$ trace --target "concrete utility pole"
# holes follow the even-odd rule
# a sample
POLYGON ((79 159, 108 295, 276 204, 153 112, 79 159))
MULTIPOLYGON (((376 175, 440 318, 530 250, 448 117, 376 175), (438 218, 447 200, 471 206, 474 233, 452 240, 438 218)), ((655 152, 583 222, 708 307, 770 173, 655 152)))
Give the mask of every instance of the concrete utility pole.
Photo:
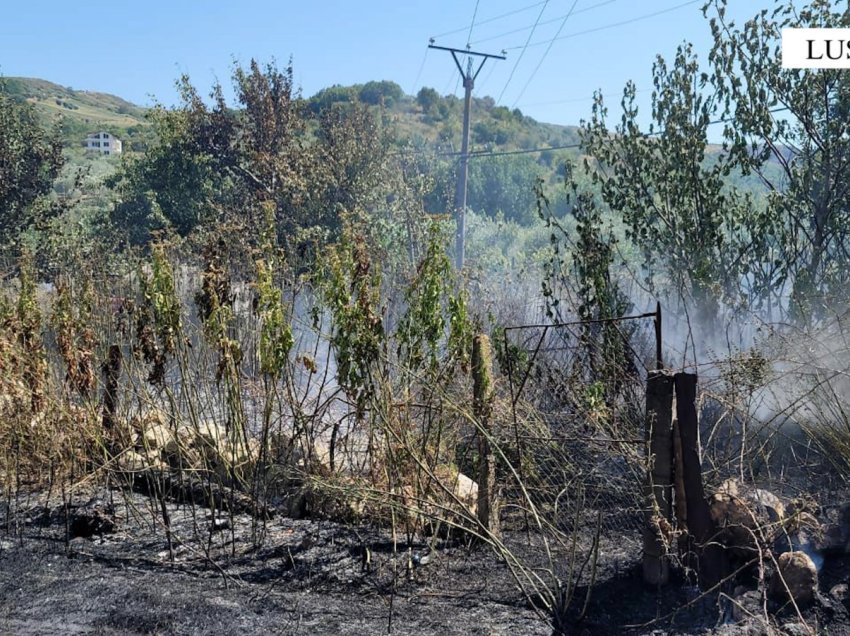
POLYGON ((450 52, 458 69, 462 76, 465 94, 462 148, 459 165, 455 204, 457 225, 456 238, 456 267, 459 271, 463 268, 464 262, 465 227, 465 214, 467 195, 467 187, 469 148, 469 138, 471 103, 472 91, 474 87, 474 82, 488 58, 504 60, 505 56, 439 46, 431 44, 428 48, 442 50, 450 52), (483 58, 473 75, 472 57, 469 58, 466 71, 465 72, 458 58, 458 54, 483 58))

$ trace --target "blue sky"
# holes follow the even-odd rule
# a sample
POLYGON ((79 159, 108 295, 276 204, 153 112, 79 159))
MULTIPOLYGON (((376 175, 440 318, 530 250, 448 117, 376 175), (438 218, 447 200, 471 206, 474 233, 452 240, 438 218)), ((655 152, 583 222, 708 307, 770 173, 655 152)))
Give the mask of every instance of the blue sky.
MULTIPOLYGON (((408 94, 428 85, 442 93, 461 92, 456 69, 448 53, 426 49, 431 36, 442 46, 463 47, 469 42, 473 49, 496 53, 508 48, 508 60, 487 63, 478 79, 475 95, 501 96, 500 103, 551 123, 574 124, 589 116, 590 97, 596 88, 610 95, 612 116, 624 83, 633 78, 645 102, 651 88, 651 65, 657 52, 671 59, 681 41, 690 40, 704 57, 710 45, 709 25, 700 12, 702 1, 664 0, 441 0, 407 2, 403 0, 343 1, 198 0, 89 1, 6 0, 0 25, 0 75, 40 77, 73 88, 110 92, 140 104, 175 103, 174 79, 186 72, 205 92, 217 77, 227 86, 233 62, 276 59, 282 66, 292 56, 296 79, 306 97, 331 84, 352 84, 380 78, 397 81, 408 94), (530 27, 540 18, 533 34, 530 27)), ((773 0, 730 0, 731 14, 749 16, 773 0)))

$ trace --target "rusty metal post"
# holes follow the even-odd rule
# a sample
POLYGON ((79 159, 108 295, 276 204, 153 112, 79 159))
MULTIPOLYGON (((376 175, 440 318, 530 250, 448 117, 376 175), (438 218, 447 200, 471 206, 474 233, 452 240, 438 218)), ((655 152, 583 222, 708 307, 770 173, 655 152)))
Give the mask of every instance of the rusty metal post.
POLYGON ((668 537, 664 536, 671 527, 672 508, 673 458, 672 427, 673 377, 661 371, 651 371, 647 380, 646 399, 646 425, 645 433, 648 443, 648 466, 645 493, 647 503, 646 520, 643 536, 643 576, 646 583, 652 585, 664 585, 669 579, 668 537))

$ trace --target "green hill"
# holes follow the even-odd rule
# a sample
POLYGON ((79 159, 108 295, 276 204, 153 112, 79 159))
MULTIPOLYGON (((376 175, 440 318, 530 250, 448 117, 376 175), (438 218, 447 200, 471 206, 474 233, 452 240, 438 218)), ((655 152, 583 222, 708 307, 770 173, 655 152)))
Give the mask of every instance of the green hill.
POLYGON ((5 77, 0 80, 6 93, 30 103, 34 106, 46 126, 58 125, 63 142, 69 148, 78 147, 87 133, 102 130, 115 134, 125 143, 125 150, 142 150, 149 139, 150 127, 145 118, 145 109, 113 95, 91 91, 77 90, 37 78, 5 77))
MULTIPOLYGON (((125 150, 143 150, 150 137, 150 124, 145 120, 146 109, 114 95, 88 90, 78 90, 36 78, 6 77, 0 79, 5 92, 33 104, 47 126, 59 125, 64 144, 70 148, 77 147, 86 133, 101 130, 113 133, 125 142, 125 150)), ((375 105, 383 105, 394 121, 399 142, 432 145, 449 152, 459 150, 462 122, 462 100, 452 95, 440 96, 433 89, 423 88, 416 97, 405 95, 396 83, 381 81, 358 85, 329 87, 304 100, 314 115, 335 104, 356 99, 375 105)), ((471 133, 472 151, 513 150, 576 143, 576 127, 542 123, 524 115, 519 111, 497 106, 492 98, 487 96, 473 99, 471 133)))
MULTIPOLYGON (((321 90, 306 100, 309 109, 316 114, 329 107, 356 100, 369 104, 382 105, 395 120, 399 141, 437 145, 442 151, 456 151, 460 149, 463 115, 463 100, 453 95, 440 96, 433 88, 423 87, 415 97, 404 94, 398 85, 390 81, 375 81, 351 86, 334 86, 321 90)), ((576 127, 541 123, 525 115, 518 109, 511 110, 497 104, 491 96, 473 97, 470 126, 472 151, 488 151, 517 150, 573 144, 578 141, 576 127)))

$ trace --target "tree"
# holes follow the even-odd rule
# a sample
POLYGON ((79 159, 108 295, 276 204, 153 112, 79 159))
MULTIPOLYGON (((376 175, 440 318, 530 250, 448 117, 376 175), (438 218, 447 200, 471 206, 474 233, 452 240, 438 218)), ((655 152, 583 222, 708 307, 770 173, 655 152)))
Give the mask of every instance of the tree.
POLYGON ((143 245, 151 241, 151 233, 171 228, 184 237, 197 227, 217 217, 218 204, 216 200, 220 184, 218 167, 211 154, 202 150, 194 140, 189 109, 169 111, 157 106, 148 117, 152 121, 158 141, 150 147, 143 157, 135 158, 122 170, 108 180, 106 184, 118 190, 118 199, 110 214, 113 223, 126 237, 131 244, 143 245))
POLYGON ((438 93, 434 88, 424 87, 418 91, 416 98, 417 102, 425 114, 432 114, 432 112, 438 105, 441 99, 438 93))
POLYGON ((395 102, 399 101, 404 97, 404 93, 402 89, 397 83, 390 81, 369 81, 360 89, 358 94, 360 101, 367 104, 374 105, 383 105, 388 108, 392 107, 395 102))
POLYGON ((500 157, 482 157, 470 161, 467 202, 468 208, 494 218, 500 211, 506 220, 511 220, 524 225, 530 224, 535 218, 535 202, 534 185, 543 170, 531 155, 520 155, 500 157))
POLYGON ((340 85, 333 85, 318 92, 308 100, 308 106, 311 112, 315 114, 319 114, 326 109, 341 103, 350 103, 357 99, 357 87, 344 87, 340 85))
POLYGON ((781 65, 781 33, 783 28, 850 27, 850 11, 827 0, 815 0, 802 7, 787 0, 771 11, 764 9, 740 28, 726 18, 726 0, 711 0, 702 8, 709 19, 715 42, 709 58, 713 66, 712 85, 724 107, 721 114, 730 120, 723 130, 733 158, 746 170, 757 173, 768 190, 769 214, 779 221, 774 252, 765 263, 776 275, 775 300, 801 321, 822 316, 835 302, 846 302, 850 294, 850 112, 850 77, 841 69, 784 69, 781 65), (790 308, 783 298, 790 292, 790 308), (778 167, 780 178, 774 178, 778 167))
POLYGON ((573 372, 588 383, 601 382, 610 405, 621 389, 625 374, 636 374, 628 343, 633 329, 627 324, 614 322, 631 311, 632 305, 614 273, 618 259, 616 252, 617 240, 603 218, 603 210, 594 193, 586 187, 586 179, 579 179, 571 162, 566 162, 563 195, 576 226, 573 231, 554 213, 539 181, 536 187, 538 212, 550 232, 550 259, 545 263, 542 287, 548 317, 557 322, 571 321, 576 317, 585 323, 578 327, 577 358, 573 372))
POLYGON ((116 180, 122 198, 112 218, 129 229, 131 240, 146 243, 152 230, 168 226, 184 237, 211 223, 233 223, 246 229, 241 236, 254 243, 265 225, 265 207, 271 205, 279 239, 291 255, 304 253, 310 244, 332 239, 339 230, 341 215, 371 210, 395 184, 392 179, 378 177, 388 171, 386 128, 370 108, 355 101, 324 109, 316 123, 294 89, 292 67, 280 70, 273 64, 262 67, 253 60, 247 70, 236 66, 232 76, 238 107, 227 105, 220 84, 213 87, 208 105, 186 76, 179 81, 183 105, 175 110, 156 109, 153 118, 159 141, 144 158, 132 163, 116 180))
POLYGON ((5 244, 16 239, 22 231, 41 218, 57 214, 60 208, 48 199, 54 182, 63 164, 60 142, 56 134, 48 134, 41 126, 34 108, 25 101, 18 100, 6 94, 0 82, 0 243, 5 244))
POLYGON ((607 126, 607 112, 599 95, 596 99, 591 120, 582 129, 582 144, 595 160, 589 167, 605 202, 623 218, 629 239, 641 250, 648 283, 667 281, 694 304, 702 320, 714 319, 722 301, 738 301, 737 293, 751 268, 750 261, 762 257, 762 243, 769 234, 766 217, 752 214, 753 204, 750 196, 727 186, 725 179, 736 166, 729 153, 708 154, 707 129, 719 109, 715 97, 703 93, 709 78, 701 72, 690 45, 682 45, 671 67, 659 55, 653 67, 655 89, 652 101, 652 123, 647 134, 639 129, 634 84, 627 84, 622 102, 623 112, 621 122, 612 133, 607 126))

